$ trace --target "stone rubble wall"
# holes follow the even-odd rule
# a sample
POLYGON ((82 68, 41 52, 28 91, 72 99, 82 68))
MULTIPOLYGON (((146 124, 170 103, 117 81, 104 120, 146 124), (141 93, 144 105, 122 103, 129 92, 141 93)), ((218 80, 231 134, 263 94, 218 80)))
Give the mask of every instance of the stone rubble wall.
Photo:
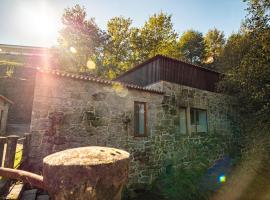
MULTIPOLYGON (((163 109, 159 114, 159 123, 156 129, 159 132, 160 142, 155 144, 157 151, 156 153, 160 154, 165 162, 161 169, 163 172, 168 170, 168 167, 188 167, 211 166, 216 161, 222 158, 226 155, 233 156, 239 142, 239 138, 237 134, 239 129, 237 103, 235 99, 226 95, 202 90, 172 83, 162 81, 151 85, 147 88, 163 90, 165 93, 162 104, 163 109), (189 118, 189 109, 192 108, 205 109, 207 113, 208 130, 207 134, 195 134, 190 131, 185 135, 179 133, 179 117, 176 110, 180 107, 184 107, 187 111, 187 118, 189 118)), ((186 123, 188 127, 190 122, 186 123)))
POLYGON ((231 119, 235 116, 233 109, 234 104, 231 100, 227 102, 225 99, 230 99, 221 94, 204 91, 161 81, 148 87, 165 90, 165 95, 124 88, 118 85, 113 86, 87 81, 39 73, 37 73, 33 104, 31 128, 32 135, 30 163, 34 171, 42 169, 42 160, 45 156, 58 151, 70 148, 95 145, 113 147, 128 151, 131 155, 131 160, 129 172, 129 185, 135 185, 149 184, 162 173, 176 167, 189 166, 199 160, 198 155, 207 156, 207 161, 211 163, 226 154, 229 148, 227 141, 233 141, 233 124, 231 119), (178 130, 179 129, 177 110, 178 106, 189 106, 207 109, 209 134, 204 135, 181 135, 178 130), (147 137, 134 137, 134 101, 147 102, 147 137), (216 142, 218 137, 222 142, 216 142))

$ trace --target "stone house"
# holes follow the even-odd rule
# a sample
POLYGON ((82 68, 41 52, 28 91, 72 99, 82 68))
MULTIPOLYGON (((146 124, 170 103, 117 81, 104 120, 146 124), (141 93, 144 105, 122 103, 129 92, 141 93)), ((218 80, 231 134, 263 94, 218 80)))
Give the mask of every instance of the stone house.
POLYGON ((12 101, 2 95, 0 95, 0 134, 3 135, 6 133, 6 126, 8 114, 8 112, 10 105, 14 104, 13 103, 12 101))
POLYGON ((236 103, 232 98, 223 94, 216 92, 215 86, 221 75, 216 72, 197 66, 162 56, 157 56, 132 69, 113 81, 106 80, 51 70, 37 69, 33 98, 31 125, 32 136, 30 158, 30 165, 34 171, 40 170, 42 166, 42 158, 51 153, 70 148, 93 145, 98 146, 108 146, 123 149, 131 153, 129 187, 137 187, 149 184, 161 174, 168 172, 173 168, 191 166, 197 159, 198 155, 204 154, 209 164, 225 155, 233 144, 233 129, 238 126, 235 122, 237 118, 236 103))

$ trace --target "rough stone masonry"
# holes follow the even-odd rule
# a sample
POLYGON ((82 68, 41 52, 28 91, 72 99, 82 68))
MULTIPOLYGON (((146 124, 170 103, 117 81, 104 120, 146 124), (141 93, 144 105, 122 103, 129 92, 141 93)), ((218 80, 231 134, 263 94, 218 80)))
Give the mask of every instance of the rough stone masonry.
POLYGON ((222 94, 211 92, 162 81, 148 86, 149 90, 145 90, 122 86, 121 84, 109 84, 95 80, 85 80, 81 77, 51 73, 38 72, 37 74, 34 94, 31 127, 32 136, 30 162, 32 170, 41 170, 42 159, 49 154, 70 148, 86 146, 104 146, 122 149, 130 152, 129 186, 135 186, 149 184, 162 173, 173 167, 189 166, 193 161, 198 153, 205 153, 210 163, 222 157, 228 149, 228 141, 233 141, 233 134, 234 122, 237 118, 235 109, 236 105, 232 99, 222 94), (147 109, 147 118, 146 123, 147 135, 143 137, 135 137, 134 132, 134 101, 145 102, 147 109), (190 112, 191 107, 207 110, 207 133, 201 134, 192 133, 190 126, 190 112), (187 127, 187 134, 181 134, 179 130, 179 107, 186 109, 187 127), (205 145, 213 136, 221 138, 222 143, 214 143, 209 147, 205 145), (164 92, 153 92, 159 90, 164 92))

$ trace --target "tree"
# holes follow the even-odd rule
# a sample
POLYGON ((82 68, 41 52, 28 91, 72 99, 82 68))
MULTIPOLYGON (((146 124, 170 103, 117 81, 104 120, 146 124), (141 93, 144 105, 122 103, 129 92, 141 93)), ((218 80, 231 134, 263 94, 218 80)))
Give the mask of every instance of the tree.
POLYGON ((248 14, 246 17, 245 21, 244 25, 245 23, 246 28, 247 28, 252 31, 256 31, 256 30, 260 31, 264 29, 268 29, 269 28, 270 18, 270 1, 268 0, 244 0, 244 2, 246 2, 248 6, 247 8, 248 14))
POLYGON ((108 21, 107 28, 107 38, 101 49, 100 56, 97 63, 100 63, 99 74, 100 74, 111 79, 128 70, 133 66, 150 58, 158 54, 166 55, 172 57, 177 57, 178 53, 177 48, 177 34, 174 30, 171 20, 171 16, 161 12, 150 17, 141 28, 132 27, 132 21, 130 18, 116 17, 108 21))
POLYGON ((131 37, 133 30, 131 27, 132 21, 130 18, 125 19, 124 17, 114 17, 108 21, 107 26, 107 37, 101 52, 102 58, 100 58, 101 68, 99 74, 111 78, 113 78, 130 68, 130 59, 132 51, 131 48, 131 37))
POLYGON ((64 28, 60 32, 60 36, 58 40, 59 45, 60 55, 59 64, 62 69, 70 71, 79 72, 85 72, 90 71, 88 67, 89 63, 100 46, 102 42, 103 36, 104 36, 102 32, 95 23, 94 18, 86 19, 87 15, 84 7, 80 7, 79 5, 75 5, 74 7, 65 9, 62 17, 62 21, 64 28))
POLYGON ((210 29, 206 34, 204 38, 205 46, 205 61, 204 61, 207 67, 214 69, 217 68, 216 62, 223 50, 225 43, 224 33, 215 28, 214 29, 210 29))
POLYGON ((135 38, 137 48, 134 53, 138 55, 138 61, 143 61, 154 56, 158 54, 166 55, 172 57, 177 57, 178 52, 177 51, 177 34, 173 28, 172 20, 172 16, 162 12, 152 15, 144 25, 138 32, 137 35, 135 34, 136 40, 135 38))
POLYGON ((187 30, 189 31, 184 32, 180 38, 178 42, 178 45, 180 53, 180 57, 186 61, 195 64, 201 64, 203 60, 204 56, 204 52, 205 46, 203 36, 200 32, 192 30, 187 30))
POLYGON ((242 32, 238 32, 240 33, 235 33, 230 36, 229 36, 223 50, 218 58, 217 62, 216 63, 216 68, 217 70, 222 72, 226 72, 229 70, 231 70, 240 66, 242 60, 245 56, 247 54, 248 50, 250 47, 250 43, 246 34, 242 32))
POLYGON ((244 26, 246 28, 242 35, 232 37, 231 41, 235 41, 237 45, 241 44, 241 47, 235 46, 238 53, 238 61, 236 56, 235 63, 233 68, 227 72, 225 79, 221 82, 220 87, 229 94, 236 95, 241 103, 242 113, 255 121, 254 125, 262 122, 270 128, 270 122, 269 118, 270 112, 270 58, 270 33, 269 18, 267 14, 270 10, 269 1, 259 0, 247 0, 249 6, 248 9, 249 13, 247 16, 244 26))

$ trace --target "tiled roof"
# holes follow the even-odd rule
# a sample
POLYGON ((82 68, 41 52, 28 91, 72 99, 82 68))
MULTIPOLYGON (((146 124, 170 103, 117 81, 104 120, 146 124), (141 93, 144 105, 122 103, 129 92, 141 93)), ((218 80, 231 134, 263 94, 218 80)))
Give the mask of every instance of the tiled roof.
POLYGON ((10 104, 14 104, 13 101, 10 100, 6 97, 2 95, 0 95, 0 99, 1 99, 9 103, 10 104))
POLYGON ((56 70, 52 70, 48 69, 37 68, 37 69, 39 72, 49 74, 58 76, 62 77, 66 77, 79 80, 83 80, 98 83, 108 85, 120 85, 127 88, 132 89, 138 90, 146 92, 161 94, 165 94, 164 93, 163 91, 147 88, 131 84, 128 84, 117 81, 113 81, 97 78, 87 76, 83 75, 74 74, 66 72, 56 70))

